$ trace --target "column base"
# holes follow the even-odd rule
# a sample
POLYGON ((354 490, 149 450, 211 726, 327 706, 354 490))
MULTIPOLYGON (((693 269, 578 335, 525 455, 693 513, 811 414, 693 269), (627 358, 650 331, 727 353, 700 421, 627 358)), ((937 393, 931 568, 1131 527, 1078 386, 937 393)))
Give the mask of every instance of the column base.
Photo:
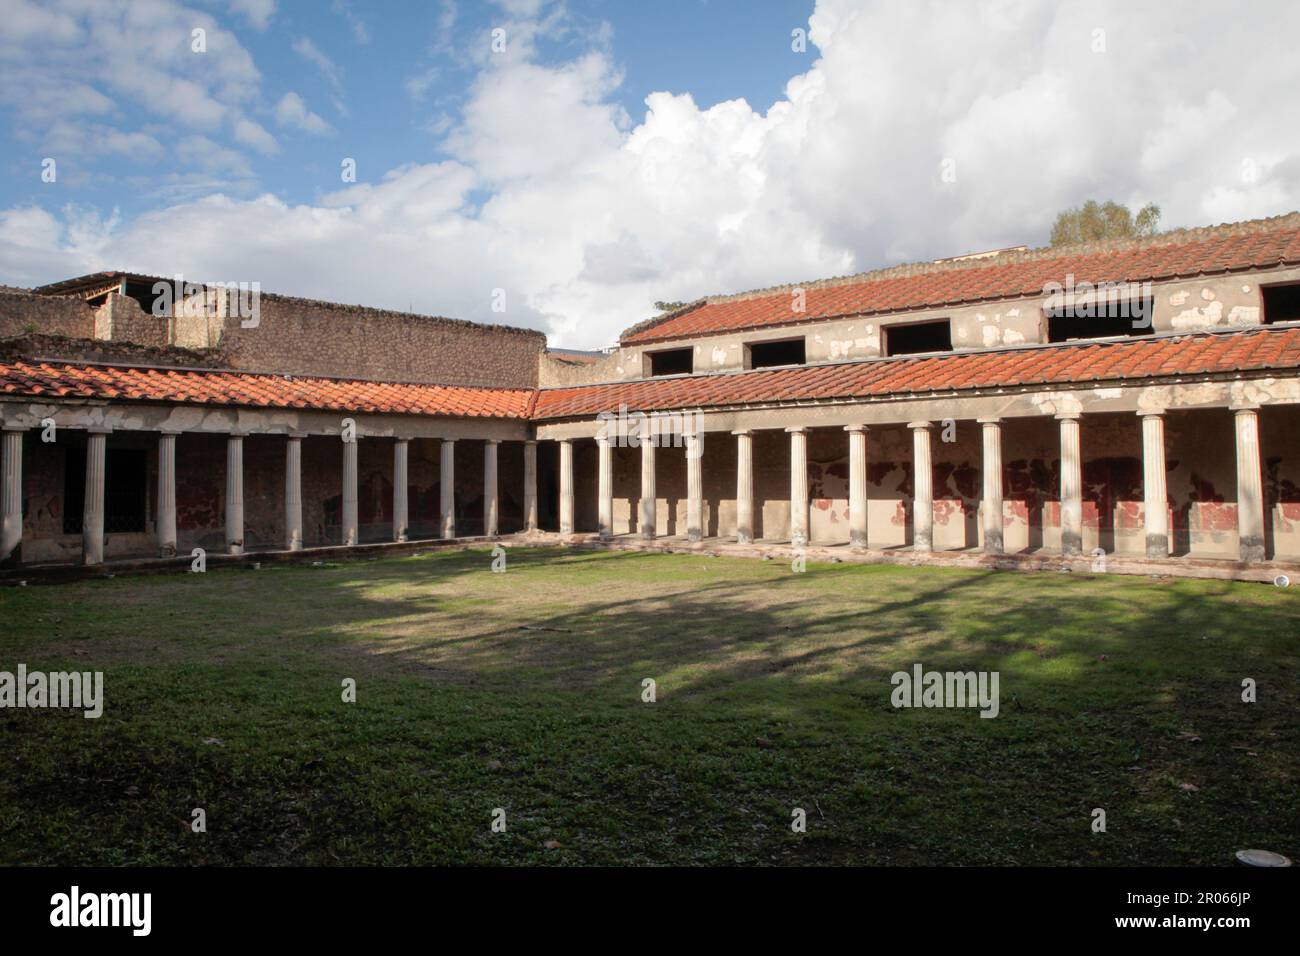
POLYGON ((1063 555, 1070 556, 1077 556, 1083 554, 1081 534, 1063 531, 1061 539, 1062 551, 1063 555))
POLYGON ((1004 553, 1004 544, 1003 535, 999 532, 986 532, 984 538, 984 549, 985 553, 999 555, 1004 553))
POLYGON ((702 541, 703 536, 701 531, 698 529, 689 529, 687 535, 688 541, 695 543, 702 541))
POLYGON ((1149 559, 1165 559, 1169 557, 1168 535, 1150 534, 1146 536, 1146 557, 1149 559))
POLYGON ((242 543, 230 543, 227 547, 227 553, 236 556, 241 555, 245 552, 242 543))
POLYGON ((159 556, 162 558, 171 558, 177 556, 177 549, 175 544, 165 544, 159 547, 159 556))
POLYGON ((851 531, 850 536, 850 547, 855 550, 866 550, 868 546, 867 536, 866 532, 851 531))
POLYGON ((1240 540, 1239 549, 1240 561, 1247 563, 1254 563, 1266 561, 1266 552, 1265 545, 1262 539, 1254 538, 1244 538, 1240 540))
POLYGON ((741 531, 743 532, 738 532, 736 538, 737 544, 747 545, 753 543, 753 537, 751 532, 741 531))

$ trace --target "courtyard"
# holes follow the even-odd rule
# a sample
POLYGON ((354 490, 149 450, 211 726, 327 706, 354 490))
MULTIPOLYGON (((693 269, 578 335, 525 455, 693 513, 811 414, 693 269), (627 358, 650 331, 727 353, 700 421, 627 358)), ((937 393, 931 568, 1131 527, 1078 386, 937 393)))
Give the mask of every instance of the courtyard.
POLYGON ((810 563, 802 574, 780 561, 552 548, 509 548, 500 574, 487 547, 374 558, 103 579, 0 589, 0 671, 104 671, 103 717, 87 721, 78 710, 0 708, 0 863, 97 865, 362 864, 760 864, 1227 865, 1240 847, 1267 847, 1293 856, 1300 827, 1300 749, 1295 742, 1300 591, 1263 584, 1050 572, 810 563), (973 709, 894 708, 890 675, 919 664, 927 670, 999 672, 1001 708, 993 720, 973 709), (791 831, 793 809, 806 812, 806 833, 791 831), (193 809, 203 808, 207 832, 192 831, 193 809), (1105 809, 1106 832, 1093 833, 1094 809, 1105 809), (1255 682, 1257 701, 1242 702, 1244 678, 1255 682), (342 700, 346 680, 355 681, 356 703, 342 700))

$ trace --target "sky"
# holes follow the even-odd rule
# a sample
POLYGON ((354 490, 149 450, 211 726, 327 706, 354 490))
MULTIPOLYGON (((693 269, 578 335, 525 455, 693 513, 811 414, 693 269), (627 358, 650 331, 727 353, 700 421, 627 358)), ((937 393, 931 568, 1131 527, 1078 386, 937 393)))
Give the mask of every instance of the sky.
POLYGON ((122 269, 199 281, 251 282, 278 293, 543 329, 554 347, 599 348, 655 312, 655 301, 678 301, 1019 244, 1045 245, 1055 213, 1092 198, 1161 206, 1166 229, 1277 215, 1300 208, 1299 5, 1291 1, 1063 2, 1027 0, 272 0, 0 0, 0 285, 32 286, 93 271, 122 269))

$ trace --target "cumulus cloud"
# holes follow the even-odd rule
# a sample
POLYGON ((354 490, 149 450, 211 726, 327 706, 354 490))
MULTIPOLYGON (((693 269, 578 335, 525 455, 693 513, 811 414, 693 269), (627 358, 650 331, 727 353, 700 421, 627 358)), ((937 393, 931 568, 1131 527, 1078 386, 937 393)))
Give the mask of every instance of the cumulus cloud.
POLYGON ((309 110, 303 100, 296 92, 290 91, 284 95, 278 103, 275 112, 278 125, 297 129, 312 134, 325 134, 333 131, 332 127, 317 114, 309 110))
MULTIPOLYGON (((808 54, 784 53, 769 66, 790 73, 783 96, 772 104, 699 103, 686 91, 650 93, 641 116, 629 117, 615 100, 622 81, 616 51, 602 37, 560 63, 540 59, 533 40, 559 23, 557 8, 528 0, 506 0, 501 7, 512 25, 509 54, 482 58, 461 110, 439 142, 448 160, 359 172, 362 182, 307 203, 216 194, 172 204, 122 224, 95 220, 71 209, 38 220, 20 252, 0 228, 0 281, 50 280, 73 271, 115 266, 222 279, 260 280, 263 289, 546 328, 556 345, 598 346, 651 313, 654 300, 678 300, 1025 242, 1044 243, 1055 212, 1091 197, 1161 204, 1169 227, 1289 212, 1300 200, 1300 127, 1286 122, 1297 72, 1290 48, 1300 25, 1300 6, 1279 2, 1258 9, 1249 23, 1211 0, 1178 4, 953 2, 938 15, 930 4, 820 0, 808 24, 808 54), (494 289, 506 290, 506 314, 491 311, 494 289)), ((285 114, 310 114, 300 99, 285 114)))

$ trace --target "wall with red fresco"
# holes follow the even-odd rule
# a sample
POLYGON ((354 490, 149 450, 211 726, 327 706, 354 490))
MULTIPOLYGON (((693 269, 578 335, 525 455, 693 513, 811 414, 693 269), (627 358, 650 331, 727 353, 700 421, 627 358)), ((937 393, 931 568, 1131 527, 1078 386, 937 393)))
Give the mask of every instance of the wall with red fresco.
POLYGON ((1266 506, 1266 547, 1270 555, 1289 560, 1300 559, 1300 406, 1263 407, 1259 413, 1261 453, 1263 463, 1266 506))

